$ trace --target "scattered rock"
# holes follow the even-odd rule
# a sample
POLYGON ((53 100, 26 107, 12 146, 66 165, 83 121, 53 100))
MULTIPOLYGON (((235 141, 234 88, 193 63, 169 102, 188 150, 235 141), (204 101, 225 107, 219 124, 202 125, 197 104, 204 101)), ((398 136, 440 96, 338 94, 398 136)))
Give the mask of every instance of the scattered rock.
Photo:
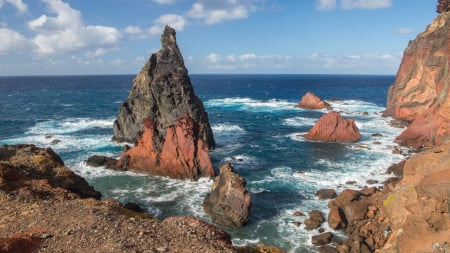
POLYGON ((318 248, 319 253, 338 253, 339 251, 335 248, 329 245, 324 245, 318 248))
POLYGON ((360 190, 360 191, 363 196, 369 196, 377 192, 377 188, 375 187, 365 187, 360 190))
POLYGON ((50 144, 52 145, 56 145, 60 143, 62 141, 58 139, 55 139, 51 141, 50 144))
POLYGON ((145 210, 141 208, 138 204, 130 202, 128 202, 124 204, 124 208, 134 211, 138 213, 143 213, 144 211, 145 210))
POLYGON ((117 161, 116 159, 104 156, 97 155, 93 155, 86 160, 86 165, 94 167, 99 167, 104 166, 109 169, 121 171, 126 169, 119 166, 118 167, 117 161))
POLYGON ((353 119, 345 119, 337 112, 332 111, 322 116, 308 133, 303 136, 308 139, 315 140, 334 142, 355 142, 361 138, 359 131, 353 119))
POLYGON ((205 198, 203 204, 205 210, 211 217, 215 223, 228 226, 236 226, 240 227, 246 224, 249 219, 250 215, 251 196, 245 187, 246 183, 245 179, 239 176, 234 170, 230 163, 225 163, 220 169, 220 173, 218 177, 215 178, 214 183, 211 188, 211 192, 205 198))
POLYGON ((303 212, 299 211, 295 211, 293 214, 293 216, 306 216, 303 212))
POLYGON ((378 141, 374 141, 376 142, 372 142, 372 144, 377 145, 381 145, 382 143, 378 141))
POLYGON ((343 207, 350 203, 351 201, 358 200, 361 195, 361 192, 359 191, 348 189, 344 189, 334 200, 338 206, 343 207))
POLYGON ((336 197, 337 195, 334 189, 321 189, 317 191, 316 190, 315 197, 316 195, 319 199, 320 200, 332 199, 336 197))
POLYGON ((311 237, 311 243, 316 246, 324 245, 330 243, 333 236, 333 233, 331 232, 327 232, 317 235, 311 237))
POLYGON ((392 154, 401 154, 401 150, 396 148, 397 149, 392 150, 392 154))
POLYGON ((380 182, 377 180, 372 179, 368 179, 367 181, 366 179, 366 183, 370 185, 377 184, 380 182))
POLYGON ((375 133, 370 136, 374 137, 382 137, 383 135, 379 133, 375 133))
POLYGON ((325 109, 330 110, 332 109, 330 104, 326 102, 314 94, 310 92, 307 92, 301 99, 300 103, 297 105, 295 107, 307 109, 325 109))
POLYGON ((323 213, 317 210, 314 210, 309 213, 309 218, 308 218, 304 220, 305 228, 306 230, 310 230, 314 229, 319 228, 324 221, 325 220, 324 217, 323 213))

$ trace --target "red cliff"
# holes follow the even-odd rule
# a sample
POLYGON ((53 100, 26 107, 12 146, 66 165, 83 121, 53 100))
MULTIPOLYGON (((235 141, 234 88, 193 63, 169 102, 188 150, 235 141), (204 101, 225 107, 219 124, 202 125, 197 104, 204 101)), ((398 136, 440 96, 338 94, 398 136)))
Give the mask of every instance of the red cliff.
POLYGON ((327 141, 332 142, 355 142, 361 138, 359 131, 353 119, 345 119, 337 112, 333 111, 324 115, 318 120, 314 126, 304 137, 308 139, 315 140, 327 141))
POLYGON ((389 90, 385 115, 411 122, 410 126, 395 140, 404 146, 411 146, 416 148, 426 146, 430 147, 441 144, 447 137, 450 133, 450 101, 449 97, 450 73, 450 13, 446 12, 441 14, 427 27, 425 31, 418 35, 415 40, 411 41, 405 51, 397 75, 395 82, 389 90))

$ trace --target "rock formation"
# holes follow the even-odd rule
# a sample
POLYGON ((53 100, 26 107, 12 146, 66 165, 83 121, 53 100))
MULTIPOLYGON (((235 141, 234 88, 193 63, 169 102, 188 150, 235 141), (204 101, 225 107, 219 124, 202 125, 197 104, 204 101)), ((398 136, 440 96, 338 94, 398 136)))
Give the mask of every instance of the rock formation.
POLYGON ((83 198, 93 198, 100 199, 101 193, 97 191, 92 187, 81 177, 72 172, 69 168, 65 167, 64 163, 58 155, 50 148, 39 148, 33 145, 14 145, 12 146, 0 146, 0 190, 13 191, 20 190, 41 192, 45 197, 45 189, 49 187, 59 187, 68 190, 73 193, 78 195, 83 198))
POLYGON ((355 142, 361 138, 359 131, 353 119, 345 119, 337 112, 332 111, 322 116, 308 133, 303 136, 308 139, 315 140, 334 142, 355 142))
POLYGON ((307 109, 325 109, 330 110, 332 109, 331 105, 311 92, 307 92, 301 99, 300 103, 297 105, 295 107, 307 109))
POLYGON ((114 140, 135 143, 135 146, 122 154, 119 165, 128 169, 151 174, 181 178, 196 179, 201 176, 214 176, 214 172, 209 155, 209 149, 214 148, 215 143, 207 115, 201 101, 195 94, 176 41, 175 30, 167 25, 161 38, 162 49, 155 53, 151 57, 134 80, 133 86, 126 101, 120 107, 118 117, 114 123, 114 140))
POLYGON ((250 214, 251 197, 249 192, 245 189, 246 181, 236 173, 230 163, 225 163, 220 169, 220 174, 215 179, 214 183, 211 188, 211 192, 205 197, 203 205, 205 210, 211 217, 215 223, 228 226, 242 226, 249 220, 250 214))
POLYGON ((450 133, 450 45, 447 40, 450 36, 450 13, 446 12, 441 14, 428 26, 426 30, 418 35, 415 40, 410 42, 403 55, 402 61, 398 71, 395 83, 391 86, 389 90, 385 115, 411 122, 409 126, 396 140, 399 144, 418 148, 424 146, 429 147, 440 144, 445 140, 450 133))

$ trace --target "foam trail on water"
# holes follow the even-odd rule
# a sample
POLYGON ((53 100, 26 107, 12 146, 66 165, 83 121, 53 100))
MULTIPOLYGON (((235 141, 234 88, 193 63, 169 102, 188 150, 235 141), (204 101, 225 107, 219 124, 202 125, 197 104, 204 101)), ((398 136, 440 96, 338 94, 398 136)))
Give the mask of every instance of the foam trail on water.
POLYGON ((284 110, 293 110, 296 103, 290 102, 286 100, 273 99, 267 100, 258 100, 250 98, 241 98, 237 97, 237 98, 212 99, 205 102, 205 105, 209 107, 219 107, 240 110, 245 110, 259 112, 270 112, 284 110))

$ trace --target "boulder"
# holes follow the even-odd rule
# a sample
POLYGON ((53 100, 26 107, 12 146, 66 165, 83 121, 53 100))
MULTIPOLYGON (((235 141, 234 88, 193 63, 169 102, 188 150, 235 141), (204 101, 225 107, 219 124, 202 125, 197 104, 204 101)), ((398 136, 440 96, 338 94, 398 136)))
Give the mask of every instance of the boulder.
POLYGON ((450 12, 445 12, 436 17, 430 25, 412 41, 411 40, 404 52, 400 66, 398 70, 395 82, 389 89, 386 108, 384 115, 393 117, 405 121, 412 122, 404 132, 396 138, 396 142, 402 145, 418 148, 425 146, 430 147, 443 143, 450 133, 450 93, 450 45, 447 40, 450 36, 450 12))
POLYGON ((337 112, 332 111, 322 116, 308 133, 303 136, 308 139, 332 142, 355 142, 361 138, 359 131, 353 119, 345 119, 337 112))
POLYGON ((114 140, 135 143, 135 147, 122 153, 119 163, 122 168, 140 172, 157 175, 188 179, 196 179, 202 176, 211 177, 215 175, 209 155, 209 150, 215 147, 215 143, 207 114, 200 99, 196 96, 181 54, 176 41, 176 34, 173 28, 166 26, 161 38, 162 49, 152 55, 134 80, 133 86, 126 101, 120 106, 118 116, 114 123, 114 140))
POLYGON ((315 197, 316 195, 319 199, 320 200, 332 199, 336 197, 337 195, 335 190, 333 189, 321 189, 317 191, 316 190, 315 197))
POLYGON ((347 205, 351 202, 355 200, 358 200, 361 195, 361 192, 359 191, 349 189, 345 189, 335 198, 335 202, 338 206, 343 207, 347 205))
POLYGON ((205 198, 203 204, 205 210, 210 216, 215 223, 228 226, 236 226, 240 227, 246 224, 250 217, 251 196, 245 187, 246 183, 245 179, 239 176, 234 170, 230 163, 225 163, 220 169, 220 174, 215 179, 210 192, 205 198))
POLYGON ((301 99, 300 103, 294 107, 308 109, 324 109, 331 110, 332 108, 330 104, 326 102, 325 101, 314 94, 310 92, 307 92, 301 99))
POLYGON ((331 232, 327 232, 317 235, 311 237, 311 243, 316 246, 318 246, 328 244, 330 243, 333 236, 333 233, 331 232))
POLYGON ((118 170, 122 170, 124 169, 117 165, 117 160, 113 158, 99 155, 93 155, 86 160, 86 165, 94 167, 99 167, 103 166, 108 169, 118 170))
POLYGON ((314 210, 309 213, 309 218, 308 218, 304 220, 305 228, 306 230, 310 230, 315 229, 320 227, 321 225, 325 220, 323 213, 317 210, 314 210))
POLYGON ((345 228, 347 224, 347 223, 344 212, 343 211, 340 207, 336 206, 334 206, 330 208, 330 211, 328 217, 328 223, 331 229, 338 229, 345 228))

